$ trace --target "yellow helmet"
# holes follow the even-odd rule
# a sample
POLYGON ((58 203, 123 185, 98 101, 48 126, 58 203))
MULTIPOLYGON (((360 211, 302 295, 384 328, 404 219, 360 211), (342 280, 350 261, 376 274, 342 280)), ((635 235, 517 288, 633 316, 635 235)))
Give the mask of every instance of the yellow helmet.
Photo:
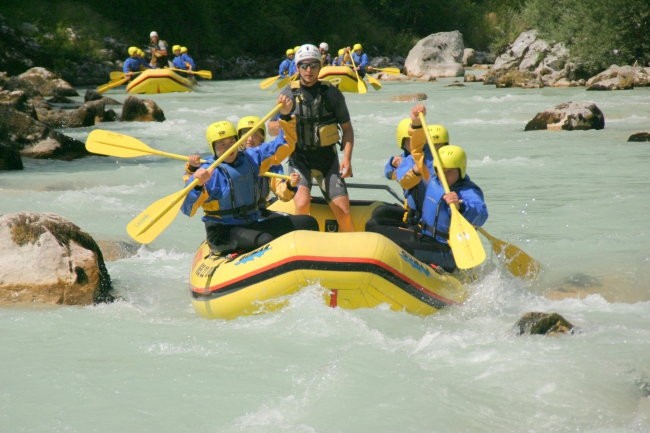
POLYGON ((359 43, 355 43, 353 47, 353 51, 361 50, 363 49, 361 44, 359 43))
POLYGON ((343 55, 345 51, 345 50, 346 49, 342 48, 338 50, 338 55, 339 57, 343 55))
POLYGON ((213 144, 215 141, 231 137, 237 137, 237 132, 233 124, 229 121, 225 121, 216 122, 208 126, 206 130, 206 137, 210 150, 214 152, 213 144))
POLYGON ((294 53, 298 51, 298 50, 301 46, 302 45, 298 45, 293 48, 294 52, 294 53))
POLYGON ((172 49, 172 53, 173 51, 174 53, 178 51, 180 51, 181 48, 180 45, 173 45, 172 49))
POLYGON ((188 48, 184 46, 181 46, 180 49, 181 53, 186 53, 188 52, 188 48))
POLYGON ((445 168, 458 168, 460 171, 460 179, 464 178, 466 173, 467 157, 465 151, 460 146, 452 145, 446 145, 439 149, 438 153, 440 157, 440 161, 444 169, 445 168))
MULTIPOLYGON (((249 129, 253 127, 257 123, 261 120, 258 116, 246 116, 241 118, 238 122, 237 127, 237 133, 240 138, 246 131, 242 132, 243 129, 249 129)), ((264 124, 259 129, 262 133, 263 140, 265 137, 266 132, 264 124)))
POLYGON ((428 130, 431 137, 434 145, 437 144, 444 145, 449 143, 449 137, 447 129, 444 126, 437 124, 433 125, 428 125, 428 130))
POLYGON ((286 50, 286 54, 287 56, 295 54, 295 52, 293 48, 290 48, 286 50))
POLYGON ((137 50, 137 54, 142 57, 144 57, 144 53, 145 54, 143 50, 138 48, 137 50))
POLYGON ((133 56, 134 54, 138 52, 139 49, 137 47, 133 46, 132 46, 128 48, 128 54, 129 56, 133 56))
POLYGON ((401 120, 398 124, 396 131, 396 137, 397 145, 399 149, 403 149, 403 140, 410 137, 409 132, 411 121, 410 116, 409 118, 405 118, 401 120))

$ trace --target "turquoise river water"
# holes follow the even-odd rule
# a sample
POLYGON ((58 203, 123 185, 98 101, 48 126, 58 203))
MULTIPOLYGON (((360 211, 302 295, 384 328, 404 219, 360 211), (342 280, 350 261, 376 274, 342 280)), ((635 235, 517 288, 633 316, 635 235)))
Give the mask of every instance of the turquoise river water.
MULTIPOLYGON (((523 90, 500 89, 476 83, 449 88, 451 79, 431 83, 385 82, 382 90, 346 95, 356 135, 353 159, 354 183, 390 184, 381 176, 386 158, 397 151, 394 135, 396 123, 408 114, 412 102, 392 102, 394 96, 425 92, 428 122, 447 125, 453 143, 464 146, 469 154, 468 172, 484 190, 491 215, 485 227, 495 236, 519 246, 544 265, 541 277, 532 283, 511 277, 490 252, 481 279, 471 285, 468 302, 425 318, 379 308, 368 310, 331 309, 323 304, 318 284, 304 288, 279 312, 227 321, 199 319, 191 308, 188 283, 190 261, 204 234, 201 220, 180 215, 160 237, 131 256, 106 263, 120 301, 90 307, 0 308, 0 432, 313 433, 578 432, 609 433, 650 431, 650 179, 650 144, 626 142, 631 133, 650 130, 650 88, 613 92, 586 92, 583 88, 523 90), (524 126, 536 113, 566 101, 594 101, 605 114, 606 129, 569 132, 524 132, 524 126), (528 311, 559 312, 577 327, 577 333, 560 337, 516 336, 512 325, 528 311)), ((0 173, 0 214, 21 211, 54 212, 74 222, 98 240, 129 241, 125 225, 152 202, 181 189, 182 162, 155 156, 127 159, 95 156, 74 161, 25 160, 25 171, 0 173)), ((275 104, 275 95, 259 89, 257 81, 203 82, 194 93, 151 95, 167 115, 164 123, 109 123, 97 126, 133 136, 156 149, 177 153, 207 152, 203 130, 212 121, 266 114, 275 104)), ((354 189, 351 197, 392 199, 381 191, 354 189)), ((90 128, 63 131, 84 142, 90 128)), ((121 88, 107 93, 122 102, 126 96, 121 88)))

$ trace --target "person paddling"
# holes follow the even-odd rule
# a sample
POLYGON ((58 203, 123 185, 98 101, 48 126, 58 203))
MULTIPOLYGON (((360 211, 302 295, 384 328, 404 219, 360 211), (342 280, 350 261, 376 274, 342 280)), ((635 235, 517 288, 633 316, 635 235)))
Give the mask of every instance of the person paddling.
POLYGON ((134 46, 130 46, 128 50, 129 57, 125 61, 123 66, 123 70, 124 74, 130 78, 134 73, 151 67, 140 55, 140 49, 134 46))
MULTIPOLYGON (((477 227, 482 226, 488 218, 488 211, 481 188, 471 180, 467 174, 467 157, 463 147, 452 145, 445 145, 438 150, 445 178, 450 189, 449 193, 445 192, 442 182, 437 176, 429 176, 422 206, 422 214, 416 227, 412 228, 391 227, 386 225, 369 227, 369 231, 381 233, 398 244, 421 261, 440 267, 449 273, 457 269, 452 250, 448 247, 448 240, 451 217, 451 206, 456 206, 464 218, 471 224, 477 227)), ((411 145, 412 153, 420 152, 425 143, 412 141, 411 145)), ((422 129, 419 119, 412 117, 412 126, 413 130, 422 129)), ((422 165, 417 166, 422 171, 428 170, 422 165)))
POLYGON ((295 70, 294 57, 295 53, 293 48, 288 48, 285 53, 287 57, 280 63, 278 71, 278 75, 282 78, 286 77, 291 76, 296 72, 295 70))
MULTIPOLYGON (((211 124, 206 130, 206 138, 210 149, 213 154, 205 163, 201 164, 198 155, 191 155, 190 160, 186 166, 186 185, 198 178, 198 186, 190 191, 182 204, 181 211, 189 216, 194 215, 199 207, 203 207, 207 241, 213 253, 225 254, 246 252, 259 247, 281 235, 297 229, 319 230, 315 219, 306 215, 299 216, 275 214, 267 218, 261 215, 259 207, 259 189, 258 176, 265 163, 270 163, 280 148, 284 146, 295 147, 296 135, 285 122, 280 122, 286 134, 286 140, 279 136, 276 140, 263 144, 258 147, 232 152, 212 171, 206 170, 217 158, 225 154, 237 143, 237 132, 233 124, 225 119, 211 124)), ((282 106, 279 112, 289 114, 291 107, 291 99, 281 94, 277 99, 282 106)))
MULTIPOLYGON (((270 196, 272 192, 279 199, 283 201, 288 201, 293 198, 297 189, 297 185, 300 180, 300 174, 296 172, 291 173, 288 180, 277 177, 268 177, 263 174, 267 172, 278 174, 284 174, 284 170, 281 163, 288 155, 292 149, 288 146, 282 146, 275 154, 272 160, 265 161, 260 168, 259 186, 260 192, 259 206, 263 216, 269 216, 270 212, 267 208, 276 199, 270 196)), ((266 133, 264 124, 251 135, 241 147, 244 148, 256 148, 263 144, 266 137, 266 133)), ((254 126, 261 119, 256 116, 245 116, 238 121, 237 126, 237 132, 239 139, 254 126)), ((283 140, 282 136, 275 139, 283 140)), ((279 134, 284 134, 281 130, 279 134)))

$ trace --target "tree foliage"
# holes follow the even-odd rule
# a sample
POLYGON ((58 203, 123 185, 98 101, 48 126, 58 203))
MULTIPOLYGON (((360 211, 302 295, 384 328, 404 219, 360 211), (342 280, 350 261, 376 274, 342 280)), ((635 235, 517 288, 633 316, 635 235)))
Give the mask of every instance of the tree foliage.
POLYGON ((542 37, 555 42, 564 41, 586 70, 595 71, 616 63, 647 63, 650 57, 650 9, 646 0, 559 0, 551 3, 546 0, 378 0, 371 2, 359 0, 276 0, 272 1, 242 0, 231 2, 220 0, 60 0, 1 0, 0 13, 17 25, 23 22, 32 23, 43 29, 39 43, 63 56, 90 55, 100 50, 104 37, 114 37, 129 45, 146 46, 150 30, 156 30, 168 43, 188 46, 196 59, 211 55, 223 58, 272 56, 281 58, 286 49, 302 43, 327 41, 333 51, 360 41, 371 56, 405 56, 418 40, 432 33, 457 30, 463 34, 465 46, 481 50, 492 50, 496 55, 522 31, 536 27, 542 37), (68 27, 73 27, 81 38, 71 40, 65 37, 68 27))

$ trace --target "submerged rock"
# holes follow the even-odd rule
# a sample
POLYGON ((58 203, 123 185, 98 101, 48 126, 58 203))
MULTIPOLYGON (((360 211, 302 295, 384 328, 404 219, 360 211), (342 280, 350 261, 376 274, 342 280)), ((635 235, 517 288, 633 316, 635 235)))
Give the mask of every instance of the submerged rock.
POLYGON ((519 319, 515 325, 518 335, 529 334, 536 334, 547 335, 562 334, 571 332, 574 326, 558 313, 529 312, 525 314, 519 319))
POLYGON ((639 132, 631 135, 630 136, 627 141, 630 142, 641 142, 650 141, 650 132, 639 132))

